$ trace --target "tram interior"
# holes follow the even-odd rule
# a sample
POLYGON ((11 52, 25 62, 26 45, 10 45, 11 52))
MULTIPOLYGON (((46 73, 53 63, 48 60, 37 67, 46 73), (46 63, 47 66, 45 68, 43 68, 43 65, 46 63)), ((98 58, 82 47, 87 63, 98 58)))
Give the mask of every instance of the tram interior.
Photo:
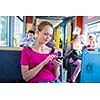
MULTIPOLYGON (((21 73, 20 62, 21 50, 24 48, 20 47, 19 42, 23 34, 27 34, 25 33, 29 30, 33 30, 36 32, 38 26, 40 22, 45 21, 43 20, 48 21, 53 24, 54 30, 54 37, 52 41, 50 41, 54 43, 54 48, 56 48, 58 52, 62 53, 60 55, 60 56, 64 56, 64 52, 66 49, 68 44, 70 44, 72 40, 72 35, 75 33, 73 32, 80 34, 80 36, 81 42, 85 41, 88 42, 87 37, 91 34, 95 35, 95 39, 98 46, 98 48, 90 50, 91 49, 87 49, 82 52, 82 58, 81 71, 78 76, 76 82, 77 83, 99 83, 100 81, 100 74, 99 76, 100 68, 99 60, 100 56, 100 41, 99 20, 96 21, 98 22, 91 22, 92 24, 89 23, 85 24, 85 21, 83 21, 87 19, 82 16, 0 16, 0 82, 7 83, 17 83, 24 82, 21 73), (84 40, 83 37, 86 37, 84 40), (83 26, 84 24, 84 28, 83 26), (78 25, 78 29, 77 27, 78 25)), ((60 73, 61 71, 60 77, 59 77, 62 83, 70 83, 66 80, 73 74, 74 69, 75 71, 75 66, 70 66, 69 71, 65 66, 67 61, 63 60, 63 65, 61 66, 60 73)), ((93 17, 95 20, 97 19, 93 17)), ((88 22, 90 21, 88 18, 88 22)), ((36 38, 36 34, 35 32, 35 36, 36 38)))

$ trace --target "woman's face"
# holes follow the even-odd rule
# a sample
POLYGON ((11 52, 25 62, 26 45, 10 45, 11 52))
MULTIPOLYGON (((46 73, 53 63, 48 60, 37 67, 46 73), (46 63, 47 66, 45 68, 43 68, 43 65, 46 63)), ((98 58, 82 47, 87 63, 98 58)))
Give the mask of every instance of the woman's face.
POLYGON ((78 36, 75 40, 76 43, 79 43, 80 41, 79 37, 78 36))
POLYGON ((89 37, 89 45, 93 45, 94 43, 93 37, 89 37))
POLYGON ((93 40, 93 38, 91 37, 89 37, 89 42, 92 42, 93 40))
POLYGON ((38 39, 42 44, 46 44, 47 43, 52 39, 53 35, 53 28, 51 26, 47 25, 48 26, 44 26, 44 27, 41 32, 40 30, 38 34, 38 39))

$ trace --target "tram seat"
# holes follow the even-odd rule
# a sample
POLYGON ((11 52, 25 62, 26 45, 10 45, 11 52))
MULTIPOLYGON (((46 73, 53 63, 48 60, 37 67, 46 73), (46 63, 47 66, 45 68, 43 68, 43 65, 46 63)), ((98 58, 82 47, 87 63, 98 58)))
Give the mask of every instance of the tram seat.
MULTIPOLYGON (((19 83, 25 83, 24 79, 22 78, 21 69, 20 61, 21 55, 21 50, 6 48, 8 49, 1 49, 0 47, 0 83, 14 83, 18 82, 19 83)), ((59 78, 62 82, 62 73, 61 74, 59 78)), ((62 72, 62 70, 62 66, 61 65, 60 72, 62 72)))
POLYGON ((21 54, 21 50, 0 50, 0 82, 3 83, 10 83, 23 82, 23 79, 21 73, 20 58, 21 54))

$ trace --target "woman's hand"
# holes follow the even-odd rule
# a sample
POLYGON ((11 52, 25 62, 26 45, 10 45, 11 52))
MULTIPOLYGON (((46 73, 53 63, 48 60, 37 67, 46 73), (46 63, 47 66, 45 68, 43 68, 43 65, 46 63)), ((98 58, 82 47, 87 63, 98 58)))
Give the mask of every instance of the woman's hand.
POLYGON ((47 63, 57 57, 54 55, 49 55, 44 61, 44 65, 48 64, 47 63))
POLYGON ((63 63, 63 61, 59 59, 54 59, 53 62, 53 64, 57 67, 55 68, 60 67, 63 63))
POLYGON ((55 59, 54 58, 53 63, 55 67, 54 74, 57 80, 59 78, 60 74, 60 66, 62 65, 63 61, 59 59, 55 59))

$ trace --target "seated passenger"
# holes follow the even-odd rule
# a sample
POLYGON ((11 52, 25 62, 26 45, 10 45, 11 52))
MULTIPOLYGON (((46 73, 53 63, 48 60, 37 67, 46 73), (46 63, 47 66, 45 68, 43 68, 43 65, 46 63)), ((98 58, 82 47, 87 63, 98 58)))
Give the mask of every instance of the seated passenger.
POLYGON ((97 48, 96 44, 95 39, 91 33, 88 37, 88 44, 84 46, 83 46, 82 50, 87 49, 85 48, 90 48, 92 51, 92 49, 96 49, 97 48))
POLYGON ((57 52, 56 52, 53 47, 53 49, 50 47, 46 46, 47 43, 52 39, 53 33, 53 28, 52 24, 46 21, 42 21, 38 27, 37 36, 38 34, 35 44, 30 47, 27 47, 22 50, 21 59, 21 69, 22 75, 25 81, 32 83, 48 83, 48 82, 52 83, 56 83, 60 82, 58 78, 60 74, 60 66, 62 65, 62 61, 58 59, 56 59, 58 56, 57 52))
POLYGON ((77 66, 76 67, 72 75, 73 76, 71 76, 69 81, 71 82, 75 82, 77 77, 78 77, 79 73, 81 69, 81 53, 82 53, 80 48, 79 47, 79 36, 76 34, 72 36, 72 40, 71 45, 68 46, 65 54, 64 53, 64 57, 66 58, 67 61, 68 60, 69 64, 73 64, 77 66), (67 58, 68 58, 68 59, 67 59, 67 58))
POLYGON ((19 47, 24 47, 31 46, 35 43, 34 36, 35 32, 33 30, 29 30, 27 34, 27 36, 23 37, 19 44, 21 46, 19 47))

